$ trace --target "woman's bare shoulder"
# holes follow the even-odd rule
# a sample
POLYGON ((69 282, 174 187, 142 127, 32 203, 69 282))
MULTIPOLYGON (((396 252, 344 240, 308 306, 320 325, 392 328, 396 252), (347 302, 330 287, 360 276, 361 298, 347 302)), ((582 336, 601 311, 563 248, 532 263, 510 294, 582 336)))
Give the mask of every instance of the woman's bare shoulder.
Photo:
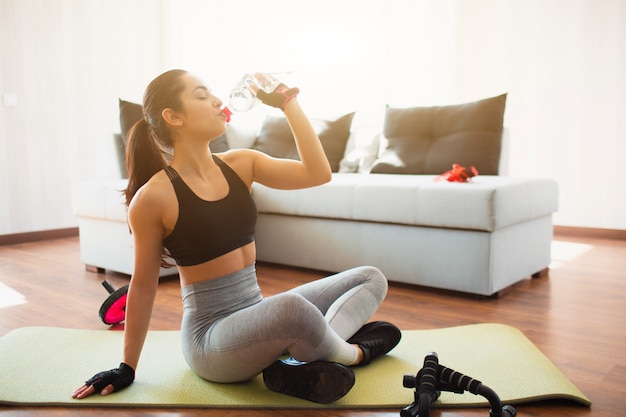
POLYGON ((161 207, 165 207, 170 200, 174 197, 172 185, 167 175, 164 171, 160 171, 152 177, 148 182, 138 189, 137 193, 133 197, 129 207, 129 211, 156 211, 161 207))
POLYGON ((223 153, 216 154, 216 156, 226 163, 230 168, 234 170, 243 181, 250 187, 254 179, 253 174, 255 161, 268 156, 256 150, 244 148, 241 149, 232 149, 223 153))

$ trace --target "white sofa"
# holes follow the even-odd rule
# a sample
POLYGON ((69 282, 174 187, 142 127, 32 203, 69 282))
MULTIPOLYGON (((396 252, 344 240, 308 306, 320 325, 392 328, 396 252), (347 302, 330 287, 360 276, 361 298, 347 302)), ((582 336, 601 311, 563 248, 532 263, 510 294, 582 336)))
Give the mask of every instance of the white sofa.
MULTIPOLYGON (((413 175, 334 173, 331 183, 310 189, 290 191, 273 190, 258 184, 253 185, 253 196, 258 206, 259 216, 256 233, 258 260, 329 271, 338 271, 354 266, 366 264, 377 266, 393 281, 489 296, 531 275, 541 272, 549 266, 552 235, 552 215, 558 208, 558 186, 553 180, 479 175, 468 183, 435 182, 433 175, 413 175)), ((79 220, 81 261, 91 268, 108 269, 126 274, 132 274, 133 260, 132 241, 126 220, 126 212, 121 191, 126 187, 126 179, 109 181, 81 181, 74 186, 74 210, 79 220)), ((161 269, 162 276, 178 272, 174 269, 161 269)))
POLYGON ((479 176, 469 183, 433 182, 434 176, 421 175, 351 174, 336 173, 330 183, 313 189, 293 191, 280 191, 257 185, 252 190, 259 209, 257 232, 258 260, 330 271, 339 271, 357 265, 368 264, 377 266, 393 281, 490 296, 523 279, 546 270, 549 266, 552 235, 552 213, 557 210, 557 183, 547 179, 528 179, 494 176, 479 176))
MULTIPOLYGON (((258 260, 333 272, 364 264, 378 266, 393 281, 489 296, 497 293, 518 281, 548 270, 552 235, 552 214, 558 209, 558 186, 552 179, 516 178, 500 175, 479 175, 467 183, 436 182, 433 175, 370 173, 374 161, 386 161, 382 169, 395 170, 394 161, 406 157, 408 164, 425 164, 440 174, 447 158, 463 164, 463 158, 482 163, 480 172, 491 171, 502 174, 506 165, 506 143, 500 144, 505 95, 473 103, 438 108, 386 109, 385 129, 353 129, 347 144, 336 148, 337 130, 350 129, 350 115, 322 124, 325 131, 320 137, 324 145, 345 152, 328 158, 337 170, 329 184, 305 190, 281 191, 254 184, 252 191, 259 213, 256 235, 258 260), (385 143, 388 139, 387 134, 407 149, 400 151, 385 143), (425 131, 407 142, 406 130, 425 131), (474 126, 480 118, 481 128, 474 126)), ((108 181, 76 183, 74 190, 74 210, 79 220, 81 260, 90 268, 108 269, 126 274, 132 274, 133 260, 132 241, 126 221, 126 212, 121 191, 126 187, 126 179, 108 181)), ((274 139, 289 129, 283 121, 272 119, 259 132, 230 125, 225 139, 230 148, 260 146, 263 151, 293 153, 291 138, 274 139)), ((162 275, 176 274, 176 268, 160 270, 162 275)))

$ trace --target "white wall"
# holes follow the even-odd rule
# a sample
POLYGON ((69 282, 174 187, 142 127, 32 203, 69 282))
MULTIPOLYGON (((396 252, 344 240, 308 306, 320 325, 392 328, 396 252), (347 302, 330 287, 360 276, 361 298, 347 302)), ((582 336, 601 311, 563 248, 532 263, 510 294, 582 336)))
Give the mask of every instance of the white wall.
POLYGON ((71 186, 73 181, 83 178, 110 178, 118 175, 112 139, 113 132, 119 131, 117 99, 121 95, 141 99, 141 87, 161 70, 161 3, 149 0, 110 0, 102 1, 80 0, 0 0, 0 93, 17 96, 17 107, 0 106, 0 235, 77 226, 77 222, 71 210, 71 186))
POLYGON ((357 110, 356 124, 373 125, 381 123, 385 104, 404 106, 457 103, 509 92, 505 122, 511 134, 509 175, 552 177, 560 183, 562 205, 554 223, 571 226, 626 229, 626 195, 618 170, 626 154, 626 3, 620 0, 314 0, 232 0, 228 1, 182 0, 0 0, 0 93, 17 93, 18 108, 0 107, 0 235, 74 226, 70 191, 72 180, 110 178, 119 175, 110 136, 118 130, 117 97, 140 101, 144 86, 160 71, 173 67, 186 68, 202 77, 223 97, 242 72, 259 69, 294 71, 291 78, 302 89, 301 100, 312 116, 336 115, 357 110))

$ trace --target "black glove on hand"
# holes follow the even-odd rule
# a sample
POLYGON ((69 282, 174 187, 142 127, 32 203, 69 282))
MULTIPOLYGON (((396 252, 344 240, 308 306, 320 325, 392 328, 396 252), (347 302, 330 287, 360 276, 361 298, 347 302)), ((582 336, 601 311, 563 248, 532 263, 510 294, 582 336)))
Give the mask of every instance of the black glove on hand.
POLYGON ((118 391, 129 386, 133 383, 135 376, 135 372, 133 368, 122 362, 119 367, 119 368, 101 372, 98 373, 84 383, 87 384, 85 385, 94 387, 95 392, 101 392, 106 386, 111 385, 118 391))
POLYGON ((264 103, 268 105, 273 107, 278 108, 284 111, 285 107, 289 101, 295 98, 300 92, 298 88, 289 88, 281 82, 275 89, 272 93, 267 93, 261 89, 257 93, 257 97, 264 103))

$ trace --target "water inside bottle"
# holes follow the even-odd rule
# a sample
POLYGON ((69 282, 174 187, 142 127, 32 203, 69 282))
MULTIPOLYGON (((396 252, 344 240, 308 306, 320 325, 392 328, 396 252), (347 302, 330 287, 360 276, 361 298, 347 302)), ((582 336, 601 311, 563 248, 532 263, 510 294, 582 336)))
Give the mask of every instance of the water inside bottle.
POLYGON ((244 112, 249 110, 256 105, 259 100, 256 97, 241 91, 231 93, 229 100, 229 108, 235 111, 244 112))

